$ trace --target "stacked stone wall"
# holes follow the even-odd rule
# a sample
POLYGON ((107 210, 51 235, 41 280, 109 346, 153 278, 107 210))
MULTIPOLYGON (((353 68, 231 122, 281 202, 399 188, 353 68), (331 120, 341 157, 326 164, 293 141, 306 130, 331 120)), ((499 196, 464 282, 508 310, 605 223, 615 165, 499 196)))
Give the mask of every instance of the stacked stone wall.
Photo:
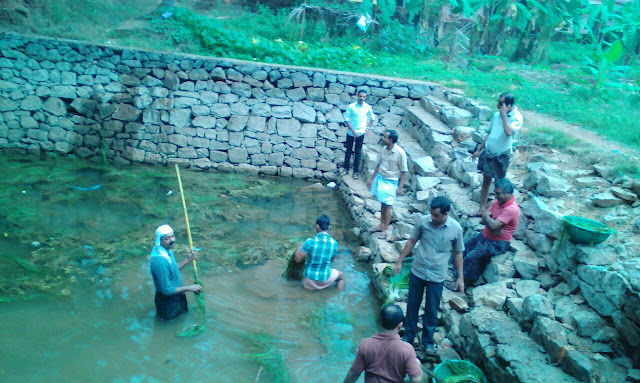
POLYGON ((337 166, 344 158, 344 139, 346 128, 343 123, 343 113, 348 104, 355 101, 358 88, 368 90, 368 101, 380 119, 378 129, 397 126, 407 106, 418 104, 419 98, 442 87, 422 82, 400 81, 387 78, 305 68, 271 65, 252 62, 116 48, 69 41, 0 34, 0 149, 15 148, 32 152, 54 152, 64 155, 72 154, 82 158, 106 156, 117 164, 141 163, 160 164, 171 162, 202 169, 241 170, 256 173, 314 178, 334 179, 337 166))

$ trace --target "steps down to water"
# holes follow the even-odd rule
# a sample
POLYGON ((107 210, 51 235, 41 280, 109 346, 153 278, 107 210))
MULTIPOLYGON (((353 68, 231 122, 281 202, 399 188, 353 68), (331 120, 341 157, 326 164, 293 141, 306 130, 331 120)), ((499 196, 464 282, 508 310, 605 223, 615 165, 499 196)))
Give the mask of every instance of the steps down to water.
MULTIPOLYGON (((374 274, 373 284, 381 299, 385 299, 389 281, 381 273, 396 261, 418 218, 429 212, 427 202, 438 195, 447 196, 452 202, 451 216, 459 221, 466 230, 475 232, 482 227, 478 218, 469 218, 469 214, 479 208, 476 198, 480 180, 475 166, 469 156, 476 145, 471 133, 474 129, 463 129, 481 117, 485 120, 491 116, 486 107, 475 105, 464 105, 467 109, 455 104, 456 93, 444 94, 447 100, 429 96, 423 98, 420 105, 408 106, 402 120, 396 129, 399 134, 398 144, 407 152, 409 168, 404 195, 397 198, 393 208, 392 224, 385 239, 378 238, 377 233, 368 233, 368 229, 380 223, 380 204, 369 193, 367 183, 373 172, 381 146, 369 144, 363 150, 362 176, 356 181, 350 176, 342 176, 339 180, 340 190, 360 231, 360 237, 371 251, 374 274)), ((441 302, 441 323, 446 329, 446 336, 453 342, 464 358, 469 359, 481 367, 492 381, 535 383, 560 382, 573 383, 579 381, 548 361, 550 356, 520 328, 520 324, 498 307, 492 308, 478 305, 465 314, 457 312, 448 304, 450 297, 461 294, 446 291, 441 302)), ((401 294, 399 298, 401 307, 406 310, 405 297, 401 294)))

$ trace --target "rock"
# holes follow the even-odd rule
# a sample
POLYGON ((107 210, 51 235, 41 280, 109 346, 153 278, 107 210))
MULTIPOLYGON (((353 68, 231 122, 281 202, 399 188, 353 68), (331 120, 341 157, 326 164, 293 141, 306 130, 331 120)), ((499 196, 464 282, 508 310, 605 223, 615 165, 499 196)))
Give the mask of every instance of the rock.
POLYGON ((54 115, 59 116, 63 116, 67 114, 67 109, 65 103, 60 99, 56 97, 51 97, 45 101, 42 107, 42 109, 54 115))
POLYGON ((29 95, 20 102, 20 105, 21 109, 29 111, 34 111, 39 110, 42 106, 42 100, 37 96, 33 95, 29 95))
POLYGON ((372 256, 372 251, 368 248, 363 246, 359 246, 356 250, 354 254, 354 259, 358 261, 364 261, 366 262, 371 260, 372 256))
POLYGON ((537 342, 542 345, 547 352, 551 357, 551 363, 557 363, 562 359, 568 345, 568 341, 565 332, 566 331, 560 323, 549 318, 543 317, 536 317, 534 321, 531 333, 531 337, 537 342))
POLYGON ((543 253, 549 253, 552 248, 552 242, 545 234, 537 233, 531 230, 526 230, 525 235, 526 241, 529 246, 538 252, 543 253))
POLYGON ((241 147, 233 147, 235 148, 231 148, 228 152, 228 161, 233 164, 246 163, 248 160, 248 154, 246 149, 241 147))
POLYGON ((570 314, 572 327, 576 328, 578 335, 589 338, 599 330, 606 326, 606 321, 595 312, 592 310, 585 308, 580 308, 570 314))
POLYGON ((486 306, 497 310, 501 310, 507 298, 507 289, 504 281, 497 282, 488 284, 474 288, 472 294, 474 306, 486 306))
POLYGON ((619 205, 623 203, 623 201, 615 196, 609 192, 601 193, 595 195, 590 199, 595 206, 604 208, 613 207, 619 205))
POLYGON ((453 129, 453 135, 456 140, 456 141, 461 142, 472 138, 473 134, 475 131, 475 129, 470 127, 464 126, 458 126, 453 129))
POLYGON ((301 127, 301 123, 296 119, 278 119, 276 124, 278 136, 279 135, 283 137, 298 136, 301 127))
POLYGON ((591 373, 593 366, 589 358, 579 351, 571 348, 567 348, 563 358, 562 357, 561 363, 562 369, 569 374, 578 378, 583 382, 589 381, 589 377, 591 373))
POLYGON ((574 179, 574 183, 578 186, 583 187, 607 187, 611 184, 608 181, 603 178, 599 177, 579 177, 574 179))
POLYGON ((522 327, 528 330, 531 326, 532 321, 537 317, 544 317, 552 319, 555 319, 555 316, 552 304, 547 298, 539 294, 535 294, 524 298, 523 302, 521 322, 520 321, 522 327))
POLYGON ((523 280, 516 283, 515 288, 516 292, 520 298, 525 298, 539 293, 540 286, 540 282, 533 280, 523 280))
POLYGON ((602 177, 610 181, 612 181, 618 174, 618 172, 611 166, 601 164, 597 164, 593 166, 596 173, 600 175, 602 177))
POLYGON ((419 191, 427 191, 431 190, 437 185, 441 182, 439 177, 427 177, 417 176, 416 179, 417 183, 417 187, 419 191))
MULTIPOLYGON (((416 159, 413 161, 415 165, 414 171, 415 171, 420 175, 426 177, 433 177, 437 175, 438 170, 435 165, 432 157, 428 156, 424 156, 416 159)), ((427 190, 426 188, 422 190, 427 190)))
POLYGON ((577 309, 578 311, 578 306, 573 302, 571 298, 563 296, 555 303, 554 311, 556 318, 563 323, 574 326, 573 316, 577 309))
POLYGON ((313 123, 316 119, 316 112, 313 108, 306 105, 300 102, 295 102, 293 106, 293 117, 304 122, 313 123))
POLYGON ((514 255, 513 264, 515 268, 522 277, 526 279, 534 279, 539 273, 539 258, 534 252, 529 250, 519 251, 514 255))
POLYGON ((530 227, 536 232, 549 235, 555 238, 559 238, 563 228, 562 214, 552 210, 548 207, 546 203, 536 196, 534 196, 523 203, 521 208, 524 215, 533 219, 533 225, 530 227))
POLYGON ((550 175, 544 174, 541 178, 537 184, 536 191, 542 195, 548 197, 563 197, 570 188, 569 183, 565 179, 558 177, 550 175))
POLYGON ((626 189, 624 189, 620 187, 614 187, 610 190, 613 195, 630 204, 634 202, 638 199, 636 194, 626 189))
POLYGON ((138 109, 130 105, 126 104, 117 104, 115 112, 113 114, 113 118, 117 120, 128 121, 135 121, 141 113, 138 109))

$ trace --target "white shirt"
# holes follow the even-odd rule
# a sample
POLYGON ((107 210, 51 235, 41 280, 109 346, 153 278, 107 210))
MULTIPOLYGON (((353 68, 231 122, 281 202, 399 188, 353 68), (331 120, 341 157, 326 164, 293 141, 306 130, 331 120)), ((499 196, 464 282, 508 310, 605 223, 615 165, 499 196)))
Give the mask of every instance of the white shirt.
MULTIPOLYGON (((368 120, 375 121, 375 116, 372 109, 370 105, 365 102, 364 101, 361 107, 357 102, 350 104, 345 113, 345 121, 349 121, 351 125, 357 134, 361 135, 365 133, 368 126, 368 120)), ((351 131, 347 130, 347 135, 353 135, 351 131)))
POLYGON ((517 107, 513 107, 513 109, 507 114, 507 118, 509 125, 514 132, 512 135, 508 136, 505 134, 501 116, 500 117, 500 112, 496 112, 493 116, 491 122, 489 135, 485 144, 485 150, 492 154, 497 155, 507 152, 511 153, 512 145, 518 132, 522 128, 523 122, 523 118, 521 114, 517 109, 517 107))

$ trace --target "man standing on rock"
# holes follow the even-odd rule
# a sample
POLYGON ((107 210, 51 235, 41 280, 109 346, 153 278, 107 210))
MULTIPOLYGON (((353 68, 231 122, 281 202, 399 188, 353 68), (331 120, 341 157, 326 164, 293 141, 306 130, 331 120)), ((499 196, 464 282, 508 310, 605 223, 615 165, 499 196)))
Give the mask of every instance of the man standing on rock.
POLYGON ((191 291, 197 294, 200 293, 202 287, 197 284, 183 286, 180 270, 188 263, 198 258, 195 252, 190 252, 189 257, 179 263, 176 262, 172 249, 175 242, 175 237, 173 229, 168 225, 162 225, 155 230, 155 242, 150 257, 150 270, 156 290, 155 297, 155 304, 158 317, 162 320, 167 320, 175 318, 188 311, 187 302, 185 292, 191 291))
MULTIPOLYGON (((486 225, 483 231, 465 242, 464 263, 463 269, 464 283, 470 285, 477 281, 483 273, 486 266, 493 256, 505 253, 509 248, 510 241, 519 221, 520 209, 515 201, 513 184, 508 179, 504 178, 496 181, 494 190, 496 199, 490 206, 488 210, 482 217, 482 223, 486 225)), ((449 289, 455 290, 456 285, 451 281, 446 281, 445 286, 449 289)))
POLYGON ((449 261, 453 252, 455 266, 460 276, 454 285, 460 292, 464 292, 463 267, 462 252, 464 251, 463 232, 461 225, 448 215, 451 205, 450 201, 442 196, 437 196, 430 204, 430 215, 425 215, 418 220, 394 267, 393 274, 397 275, 400 271, 404 260, 419 242, 411 268, 407 308, 407 319, 404 340, 412 345, 416 334, 419 309, 426 289, 421 347, 427 355, 436 355, 433 337, 437 326, 437 316, 443 289, 443 284, 447 277, 449 261))
POLYGON ((313 238, 309 238, 304 242, 303 246, 296 251, 295 256, 295 261, 299 263, 306 259, 305 268, 303 272, 303 285, 306 290, 319 290, 327 288, 335 283, 338 289, 343 290, 345 283, 345 277, 343 272, 331 268, 331 263, 338 250, 338 241, 330 237, 327 232, 330 226, 330 218, 324 214, 316 219, 316 229, 317 235, 313 238))
POLYGON ((367 93, 363 90, 359 90, 357 94, 357 102, 350 104, 345 113, 345 121, 347 126, 346 147, 343 175, 348 175, 349 171, 351 155, 355 152, 354 164, 352 178, 358 179, 358 175, 362 149, 364 138, 367 128, 371 127, 375 120, 375 116, 370 105, 366 103, 367 93), (355 151, 354 148, 354 141, 355 143, 355 151))
POLYGON ((354 383, 365 370, 365 383, 392 382, 400 383, 405 381, 405 375, 409 376, 411 383, 417 383, 422 382, 422 370, 414 349, 409 345, 401 340, 399 333, 404 321, 402 310, 398 305, 386 305, 381 309, 380 318, 383 331, 361 342, 355 359, 343 383, 354 383))
POLYGON ((374 171, 368 183, 371 192, 381 204, 381 222, 379 226, 371 229, 370 232, 380 232, 377 236, 381 239, 386 239, 386 231, 390 225, 392 212, 392 207, 395 197, 403 194, 403 187, 408 169, 407 164, 407 157, 405 151, 397 144, 398 134, 395 130, 388 130, 384 132, 382 141, 384 146, 380 151, 378 155, 378 162, 374 171))
POLYGON ((493 116, 491 121, 489 134, 485 138, 483 143, 479 145, 477 149, 472 155, 473 160, 478 159, 478 171, 483 174, 483 181, 480 200, 480 210, 471 215, 479 217, 485 214, 487 205, 489 189, 491 184, 492 178, 496 180, 505 178, 510 161, 514 139, 523 124, 523 117, 514 104, 515 100, 513 93, 506 92, 499 95, 497 106, 498 110, 493 116))

